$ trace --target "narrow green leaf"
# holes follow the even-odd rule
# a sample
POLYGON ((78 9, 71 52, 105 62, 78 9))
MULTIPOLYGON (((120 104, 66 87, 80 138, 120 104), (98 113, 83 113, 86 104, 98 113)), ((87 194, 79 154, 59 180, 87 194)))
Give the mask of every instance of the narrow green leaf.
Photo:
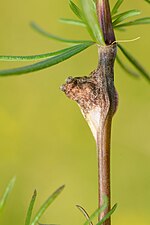
POLYGON ((120 28, 129 26, 138 25, 146 24, 150 24, 150 17, 144 17, 146 18, 142 18, 131 21, 124 23, 114 26, 114 28, 120 28))
POLYGON ((113 214, 117 207, 117 204, 115 204, 111 210, 109 211, 111 212, 109 212, 104 216, 102 220, 101 220, 95 225, 101 225, 109 218, 111 218, 109 217, 113 214))
POLYGON ((60 225, 58 224, 47 224, 43 223, 45 224, 39 223, 37 224, 40 225, 60 225))
POLYGON ((136 78, 139 78, 139 74, 132 70, 128 67, 127 67, 125 63, 124 64, 118 56, 117 55, 116 60, 123 70, 129 74, 136 78))
POLYGON ((150 3, 150 0, 144 0, 148 3, 150 3))
MULTIPOLYGON (((70 50, 70 46, 69 48, 62 49, 54 52, 46 53, 37 55, 25 56, 4 56, 6 55, 2 56, 0 54, 0 61, 14 61, 12 62, 19 61, 17 62, 26 61, 37 61, 43 59, 49 58, 56 55, 59 55, 66 52, 66 51, 70 50)), ((83 42, 84 44, 84 41, 83 42)))
POLYGON ((150 83, 150 75, 148 73, 138 61, 126 50, 121 46, 123 45, 118 44, 118 46, 122 52, 130 62, 132 65, 133 63, 133 66, 147 79, 150 83))
POLYGON ((112 10, 111 14, 112 16, 118 12, 119 7, 120 7, 124 0, 117 0, 117 1, 112 10))
POLYGON ((64 188, 64 186, 62 186, 54 192, 43 204, 38 211, 35 216, 31 223, 31 225, 35 225, 39 220, 49 206, 56 198, 61 193, 64 188))
POLYGON ((81 5, 84 18, 83 18, 85 23, 87 27, 87 29, 93 40, 97 42, 98 44, 105 45, 103 34, 98 21, 96 6, 94 2, 92 1, 94 0, 80 0, 81 5))
POLYGON ((125 29, 124 28, 115 26, 114 29, 122 32, 123 30, 123 32, 127 30, 125 29))
POLYGON ((73 1, 69 0, 69 5, 74 14, 80 19, 82 20, 82 14, 80 9, 79 8, 73 1))
POLYGON ((35 190, 34 192, 31 200, 29 206, 27 213, 25 224, 26 225, 30 225, 31 218, 34 205, 37 195, 37 191, 35 190))
POLYGON ((85 23, 83 21, 71 19, 64 18, 60 18, 59 21, 66 24, 79 26, 86 27, 85 23))
MULTIPOLYGON (((89 222, 90 218, 86 210, 82 207, 78 205, 77 206, 78 210, 79 209, 86 219, 87 220, 88 220, 89 222)), ((93 225, 93 224, 90 220, 89 225, 93 225)))
POLYGON ((116 15, 112 16, 112 20, 114 20, 120 18, 120 16, 122 16, 123 14, 123 16, 127 14, 128 16, 128 12, 130 16, 130 12, 132 17, 132 12, 135 13, 133 12, 137 13, 136 12, 140 14, 142 12, 139 10, 133 9, 135 10, 129 10, 122 13, 120 13, 116 15))
POLYGON ((49 38, 52 39, 63 42, 68 43, 73 43, 75 44, 82 43, 85 41, 79 40, 73 40, 62 38, 47 32, 48 31, 43 30, 40 26, 33 22, 31 22, 31 27, 36 31, 44 36, 49 38))
POLYGON ((104 201, 103 205, 94 212, 84 224, 85 225, 89 225, 95 217, 96 217, 106 209, 108 205, 108 199, 105 195, 103 201, 104 201))
POLYGON ((4 207, 8 197, 12 190, 14 186, 16 179, 16 177, 13 177, 8 184, 1 199, 0 200, 0 213, 2 211, 4 207))
POLYGON ((94 43, 92 42, 89 42, 85 43, 73 46, 65 50, 63 53, 56 56, 50 58, 37 63, 22 67, 11 69, 4 70, 0 70, 0 76, 14 75, 18 75, 32 72, 44 69, 52 66, 62 62, 75 55, 87 48, 91 46, 94 43))
POLYGON ((133 16, 136 16, 140 14, 141 12, 138 10, 129 10, 131 11, 127 11, 123 13, 119 14, 114 17, 115 20, 113 22, 113 26, 114 26, 129 18, 133 16))

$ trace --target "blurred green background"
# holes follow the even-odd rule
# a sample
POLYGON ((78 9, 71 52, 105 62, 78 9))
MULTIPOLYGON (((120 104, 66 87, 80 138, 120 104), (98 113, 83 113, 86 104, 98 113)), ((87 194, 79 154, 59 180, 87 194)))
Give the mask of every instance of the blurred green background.
MULTIPOLYGON (((0 78, 0 193, 2 193, 9 179, 13 176, 17 176, 16 184, 0 219, 0 224, 9 225, 24 224, 26 211, 32 194, 35 188, 39 191, 35 211, 49 194, 62 184, 66 184, 65 190, 43 216, 40 222, 51 224, 77 225, 83 224, 84 219, 74 205, 79 204, 84 206, 90 214, 97 208, 97 165, 95 145, 93 137, 76 104, 65 97, 59 88, 67 76, 80 76, 89 74, 97 65, 97 56, 96 47, 93 47, 54 67, 38 72, 26 75, 0 78)), ((149 85, 145 79, 135 79, 129 76, 116 65, 115 70, 115 81, 119 96, 119 106, 113 122, 111 158, 112 176, 112 203, 118 203, 118 208, 113 217, 113 225, 150 225, 150 219, 150 133, 150 94, 149 85)), ((1 16, 0 25, 1 32, 0 39, 0 54, 27 55, 48 52, 65 47, 67 45, 44 38, 31 29, 29 25, 30 21, 35 21, 48 31, 66 38, 89 38, 87 33, 83 30, 74 26, 60 24, 57 20, 61 17, 73 17, 72 13, 69 8, 67 0, 54 1, 50 0, 37 1, 33 0, 7 0, 1 1, 0 12, 1 16)), ((116 32, 118 40, 131 39, 139 36, 142 38, 135 42, 124 44, 148 70, 149 64, 149 39, 150 31, 149 26, 130 27, 126 33, 116 32)), ((142 10, 144 17, 149 15, 149 5, 143 0, 126 0, 121 11, 136 8, 142 10)), ((26 64, 24 63, 1 63, 1 69, 26 64)))

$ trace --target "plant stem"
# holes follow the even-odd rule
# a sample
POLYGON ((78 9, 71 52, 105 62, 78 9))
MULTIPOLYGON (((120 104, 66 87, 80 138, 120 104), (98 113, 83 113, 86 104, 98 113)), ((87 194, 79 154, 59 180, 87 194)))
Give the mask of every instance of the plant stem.
MULTIPOLYGON (((110 211, 111 205, 111 194, 110 161, 110 151, 111 131, 111 127, 112 119, 117 107, 118 102, 117 98, 117 94, 114 87, 114 70, 113 72, 114 64, 114 59, 115 61, 117 47, 116 44, 111 44, 115 42, 115 36, 112 24, 110 8, 109 4, 109 0, 97 0, 97 5, 96 3, 98 17, 101 28, 103 32, 105 42, 107 46, 99 48, 99 62, 98 67, 103 71, 102 74, 101 79, 104 80, 106 79, 107 87, 104 92, 103 102, 102 112, 103 115, 101 119, 101 126, 97 134, 97 138, 98 160, 98 203, 100 208, 103 203, 103 196, 107 196, 108 200, 108 206, 104 212, 99 215, 99 221, 110 211), (107 95, 108 95, 107 101, 105 100, 107 95)), ((110 218, 104 222, 103 225, 111 225, 111 220, 110 218)))
MULTIPOLYGON (((79 77, 75 78, 69 77, 65 85, 62 86, 62 89, 68 97, 77 102, 80 108, 82 113, 90 127, 96 142, 98 151, 98 203, 100 208, 103 204, 103 195, 107 196, 108 200, 108 205, 106 209, 99 217, 99 221, 110 211, 111 203, 110 173, 110 150, 111 128, 111 124, 113 116, 116 110, 118 101, 117 98, 117 93, 114 86, 114 63, 116 56, 117 46, 115 42, 115 37, 112 25, 111 18, 110 9, 108 0, 97 0, 97 9, 100 25, 102 29, 106 46, 99 46, 98 49, 99 60, 97 69, 92 72, 89 77, 79 77)), ((103 225, 110 225, 111 221, 110 218, 104 222, 103 225)))
POLYGON ((107 0, 97 0, 97 12, 100 25, 101 28, 103 32, 105 43, 108 45, 114 42, 115 40, 115 36, 112 24, 111 14, 110 10, 109 1, 107 0))
MULTIPOLYGON (((117 106, 117 97, 116 91, 114 85, 114 62, 116 55, 116 44, 110 44, 112 45, 103 46, 99 47, 99 61, 97 69, 91 73, 89 77, 78 77, 74 78, 70 77, 67 80, 66 84, 62 86, 62 89, 68 97, 77 102, 84 116, 90 127, 97 144, 98 152, 98 183, 99 197, 98 199, 99 203, 100 208, 103 203, 103 195, 107 196, 108 200, 108 206, 104 212, 100 215, 99 220, 100 220, 109 212, 110 208, 110 144, 111 124, 112 118, 116 110, 117 106)), ((102 225, 110 225, 110 219, 109 219, 102 225)))
MULTIPOLYGON (((100 220, 110 211, 111 203, 111 195, 110 172, 110 147, 111 131, 111 127, 112 119, 117 107, 117 95, 116 91, 114 87, 114 62, 116 55, 116 44, 112 45, 111 45, 104 47, 100 47, 99 52, 99 63, 98 67, 99 67, 101 72, 99 75, 99 79, 101 79, 103 84, 100 89, 104 91, 103 92, 101 99, 101 114, 100 118, 101 122, 97 133, 97 137, 98 159, 98 199, 99 207, 101 207, 103 203, 103 196, 107 196, 108 200, 108 206, 104 212, 100 214, 99 219, 100 220)), ((111 223, 110 218, 102 225, 110 225, 111 223)))
MULTIPOLYGON (((105 211, 100 214, 99 217, 99 221, 110 211, 111 203, 111 198, 110 179, 110 145, 111 127, 111 121, 112 119, 110 115, 110 118, 108 118, 104 127, 102 130, 102 133, 98 135, 97 141, 98 155, 98 197, 98 202, 100 208, 103 204, 103 196, 107 196, 108 200, 108 205, 105 211)), ((110 225, 110 217, 104 224, 106 225, 110 225)))

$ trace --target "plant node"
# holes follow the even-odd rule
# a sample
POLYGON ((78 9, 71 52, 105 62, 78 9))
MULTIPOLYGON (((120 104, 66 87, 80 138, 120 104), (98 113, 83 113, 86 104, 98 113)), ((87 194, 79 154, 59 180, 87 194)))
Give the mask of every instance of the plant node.
POLYGON ((79 77, 71 78, 73 77, 68 77, 65 84, 61 86, 61 90, 64 91, 67 96, 71 99, 77 102, 84 116, 88 123, 92 122, 97 129, 92 129, 92 133, 97 141, 97 138, 96 134, 99 126, 101 122, 105 120, 109 111, 113 115, 116 110, 117 106, 117 94, 114 87, 114 76, 113 69, 114 61, 116 53, 116 44, 108 46, 103 46, 99 47, 99 60, 97 69, 92 72, 89 76, 79 77))

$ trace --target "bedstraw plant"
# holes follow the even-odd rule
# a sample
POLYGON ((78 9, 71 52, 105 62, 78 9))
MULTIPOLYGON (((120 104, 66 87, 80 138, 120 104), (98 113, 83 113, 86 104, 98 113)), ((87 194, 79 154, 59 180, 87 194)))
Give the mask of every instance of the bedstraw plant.
MULTIPOLYGON (((4 70, 0 70, 0 76, 4 76, 19 75, 33 72, 47 68, 62 62, 68 59, 93 45, 97 45, 98 55, 98 64, 95 70, 91 72, 89 76, 77 77, 68 77, 65 84, 61 86, 61 90, 71 99, 77 102, 80 108, 82 113, 90 128, 95 140, 97 148, 98 168, 98 208, 90 217, 88 214, 81 206, 77 206, 84 215, 86 219, 85 225, 92 224, 93 217, 98 216, 98 221, 97 225, 111 225, 111 214, 116 210, 116 205, 111 208, 111 195, 110 172, 110 151, 111 129, 112 119, 117 109, 118 103, 118 95, 114 85, 114 66, 115 58, 117 62, 126 72, 135 77, 143 76, 150 83, 150 76, 148 73, 131 53, 126 50, 121 43, 122 42, 135 41, 133 40, 126 40, 120 41, 115 39, 115 30, 124 31, 130 26, 136 26, 150 23, 150 17, 137 17, 142 13, 137 9, 131 9, 124 12, 120 12, 121 5, 123 4, 124 0, 117 0, 113 8, 110 10, 109 0, 80 0, 77 5, 73 1, 69 0, 69 4, 70 8, 75 15, 77 19, 61 18, 60 22, 71 25, 80 26, 90 34, 91 40, 72 40, 56 36, 44 30, 34 22, 31 23, 31 27, 40 34, 48 38, 67 43, 72 44, 70 47, 53 52, 50 52, 43 54, 27 56, 0 56, 0 61, 38 61, 38 62, 22 67, 4 70), (120 53, 124 54, 127 60, 135 67, 135 71, 127 67, 120 57, 120 53)), ((34 192, 28 211, 25 225, 32 225, 36 224, 43 213, 49 205, 61 191, 64 187, 61 187, 46 201, 31 222, 31 217, 32 211, 36 197, 36 191, 34 192)), ((150 4, 149 0, 144 1, 150 4)))

